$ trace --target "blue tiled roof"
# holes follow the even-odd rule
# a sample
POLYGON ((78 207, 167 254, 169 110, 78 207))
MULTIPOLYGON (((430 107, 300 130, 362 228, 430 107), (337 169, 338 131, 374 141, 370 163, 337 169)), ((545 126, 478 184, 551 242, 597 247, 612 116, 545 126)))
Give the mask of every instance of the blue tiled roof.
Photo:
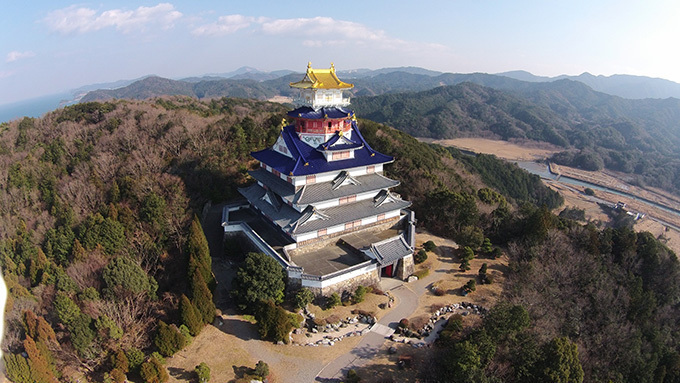
POLYGON ((352 110, 346 109, 339 107, 323 107, 317 110, 315 110, 308 106, 303 106, 288 112, 288 116, 295 118, 316 119, 330 118, 332 119, 345 118, 352 117, 354 114, 352 110))
POLYGON ((354 151, 354 158, 332 161, 328 162, 321 152, 300 140, 292 125, 287 126, 282 129, 281 134, 293 158, 283 155, 270 148, 250 153, 255 159, 269 166, 283 174, 296 176, 322 173, 356 167, 392 162, 394 158, 378 152, 371 148, 360 133, 355 121, 352 121, 352 133, 353 141, 362 145, 354 151))
POLYGON ((343 137, 339 131, 338 131, 326 142, 322 144, 317 147, 318 150, 333 151, 355 149, 360 148, 363 144, 354 140, 348 139, 345 135, 344 140, 345 143, 335 144, 343 137))

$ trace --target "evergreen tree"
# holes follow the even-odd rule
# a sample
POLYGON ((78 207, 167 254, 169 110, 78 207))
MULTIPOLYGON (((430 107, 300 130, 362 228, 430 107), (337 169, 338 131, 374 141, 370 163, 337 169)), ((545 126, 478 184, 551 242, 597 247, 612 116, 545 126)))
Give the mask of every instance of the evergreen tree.
POLYGON ((241 266, 237 271, 236 276, 233 281, 231 295, 237 302, 240 309, 245 310, 249 308, 252 310, 255 304, 259 301, 266 301, 271 300, 275 303, 281 303, 284 297, 285 281, 285 272, 279 263, 274 259, 262 253, 249 253, 241 266))
POLYGON ((190 257, 194 256, 200 266, 203 278, 209 286, 213 286, 215 282, 211 267, 212 262, 208 243, 199 220, 195 215, 189 229, 189 234, 187 239, 186 250, 190 257))
POLYGON ((210 323, 214 320, 216 309, 212 294, 203 278, 201 273, 197 270, 195 270, 190 280, 191 286, 192 298, 191 302, 200 314, 202 319, 203 323, 210 323))
POLYGON ((203 318, 201 314, 186 296, 182 295, 180 299, 180 305, 179 305, 181 321, 189 330, 192 336, 197 336, 201 331, 204 325, 203 318))
POLYGON ((584 372, 580 363, 577 345, 564 337, 558 337, 549 342, 544 348, 542 363, 539 363, 543 377, 542 381, 560 383, 581 383, 584 378, 584 372))
POLYGON ((145 383, 164 383, 168 381, 169 377, 167 372, 164 366, 155 358, 151 357, 148 361, 142 364, 140 370, 140 375, 145 383))
POLYGON ((118 350, 112 357, 112 364, 115 369, 118 369, 123 372, 126 373, 130 371, 130 364, 128 359, 124 351, 122 350, 118 350))
POLYGON ((167 325, 164 321, 159 321, 159 325, 154 340, 154 344, 163 356, 172 356, 186 345, 186 340, 175 325, 167 325))
POLYGON ((43 355, 36 345, 33 339, 29 336, 27 336, 23 343, 25 351, 28 356, 28 362, 30 369, 32 379, 37 383, 50 383, 57 381, 45 355, 43 355))

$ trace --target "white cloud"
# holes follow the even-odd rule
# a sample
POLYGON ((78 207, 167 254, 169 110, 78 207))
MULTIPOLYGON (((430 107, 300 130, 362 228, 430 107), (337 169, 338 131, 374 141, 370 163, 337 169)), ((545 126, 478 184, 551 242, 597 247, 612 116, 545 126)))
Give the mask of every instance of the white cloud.
POLYGON ((28 58, 34 57, 35 53, 30 51, 22 52, 17 51, 13 51, 8 53, 6 58, 6 62, 9 63, 23 59, 28 58))
POLYGON ((135 30, 143 30, 152 26, 168 29, 174 26, 174 21, 182 17, 182 13, 176 11, 173 5, 168 3, 161 3, 152 7, 141 6, 134 10, 127 10, 116 9, 106 10, 100 13, 92 9, 73 6, 51 11, 43 21, 51 30, 61 33, 84 33, 112 27, 125 33, 135 30))
POLYGON ((241 29, 248 27, 257 20, 253 17, 249 17, 237 14, 229 15, 219 17, 217 22, 204 25, 195 28, 192 32, 194 35, 201 36, 221 36, 233 33, 241 29))
POLYGON ((328 17, 274 19, 261 17, 257 18, 235 14, 220 17, 217 22, 202 25, 193 29, 192 33, 197 36, 222 36, 249 28, 270 35, 299 38, 302 45, 306 47, 341 46, 366 46, 377 49, 396 50, 402 50, 412 52, 427 50, 447 50, 443 45, 413 42, 390 37, 384 30, 374 29, 362 24, 350 21, 338 20, 328 17))

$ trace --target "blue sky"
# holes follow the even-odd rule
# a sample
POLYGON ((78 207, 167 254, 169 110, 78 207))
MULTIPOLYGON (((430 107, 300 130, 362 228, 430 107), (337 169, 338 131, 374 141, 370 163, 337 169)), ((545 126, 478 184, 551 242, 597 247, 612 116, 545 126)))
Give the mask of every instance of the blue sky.
POLYGON ((499 72, 522 69, 538 75, 580 74, 586 71, 597 75, 630 74, 664 78, 680 82, 680 51, 677 40, 680 35, 680 4, 676 1, 531 1, 519 0, 379 1, 296 2, 238 1, 205 2, 199 1, 124 1, 70 2, 53 0, 18 2, 6 0, 0 3, 0 21, 3 36, 0 40, 0 104, 56 93, 89 84, 136 78, 150 74, 173 78, 228 72, 243 66, 251 66, 261 70, 289 69, 303 71, 310 60, 316 67, 326 67, 333 61, 338 70, 406 66, 418 66, 446 72, 499 72))

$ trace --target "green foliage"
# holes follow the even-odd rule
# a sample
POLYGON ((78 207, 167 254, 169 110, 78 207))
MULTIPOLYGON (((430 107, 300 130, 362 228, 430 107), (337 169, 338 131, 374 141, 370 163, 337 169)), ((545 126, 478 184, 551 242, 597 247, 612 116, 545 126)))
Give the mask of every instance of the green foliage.
POLYGON ((423 269, 416 271, 413 275, 417 277, 419 279, 423 279, 429 275, 430 269, 428 268, 423 268, 423 269))
POLYGON ((204 325, 203 318, 201 314, 185 295, 182 295, 180 299, 180 304, 179 306, 181 322, 188 328, 192 336, 197 336, 201 331, 204 325))
POLYGON ((326 298, 326 309, 331 309, 341 304, 341 299, 338 293, 335 292, 326 298))
POLYGON ((124 226, 110 217, 104 218, 98 213, 93 215, 88 216, 86 220, 79 226, 79 240, 86 249, 94 249, 97 245, 101 245, 105 252, 111 255, 115 254, 122 249, 126 242, 124 226))
POLYGON ((58 292, 55 298, 54 303, 54 307, 56 311, 57 316, 62 323, 68 326, 74 322, 78 317, 81 313, 80 309, 73 301, 68 295, 62 292, 58 292))
POLYGON ((414 256, 414 258, 415 264, 419 264, 424 262, 427 258, 428 257, 426 252, 424 249, 420 249, 414 256))
POLYGON ((186 339, 174 325, 169 325, 162 321, 159 321, 157 331, 154 340, 154 344, 160 353, 164 356, 171 356, 182 349, 186 344, 186 339))
POLYGON ((585 210, 583 209, 568 207, 564 208, 559 214, 559 217, 573 220, 584 221, 586 220, 585 215, 585 210))
POLYGON ((211 263, 210 250, 201 225, 197 216, 194 216, 189 229, 189 235, 186 244, 186 252, 191 256, 195 257, 199 264, 200 265, 204 280, 210 285, 214 283, 211 268, 211 263))
POLYGON ((463 290, 467 293, 473 292, 476 291, 476 283, 474 279, 470 279, 463 287, 463 290))
POLYGON ((114 383, 124 383, 128 379, 127 378, 124 372, 119 369, 115 368, 110 372, 110 376, 114 383))
POLYGON ((595 194, 594 190, 590 188, 585 188, 584 190, 584 194, 588 195, 589 196, 594 196, 595 194))
POLYGON ((485 255, 491 255, 493 251, 493 246, 489 238, 484 238, 484 240, 481 246, 480 251, 485 255))
POLYGON ((120 349, 114 353, 111 359, 111 363, 114 369, 117 369, 125 373, 130 372, 130 363, 124 351, 120 349))
POLYGON ((470 263, 469 260, 465 259, 463 259, 459 267, 459 270, 463 272, 468 271, 471 269, 470 263))
POLYGON ((295 297, 295 302, 296 308, 300 309, 304 308, 313 301, 314 297, 314 295, 311 290, 310 290, 306 288, 302 288, 296 292, 295 297))
POLYGON ((351 369, 349 370, 348 370, 346 379, 345 380, 346 383, 358 383, 361 381, 361 377, 357 374, 356 370, 352 369, 351 369))
POLYGON ((356 289, 352 298, 352 299, 355 304, 363 302, 365 298, 365 296, 368 291, 368 290, 365 286, 361 285, 356 288, 356 289))
POLYGON ((112 319, 105 315, 100 315, 95 321, 94 325, 97 331, 114 340, 120 339, 123 335, 123 331, 112 319))
POLYGON ((237 303, 240 309, 244 310, 248 309, 252 310, 253 305, 257 302, 271 300, 276 303, 280 303, 283 301, 285 285, 285 272, 279 263, 272 258, 260 253, 249 253, 243 263, 237 271, 232 283, 232 288, 231 295, 237 303))
POLYGON ((169 376, 164 366, 155 358, 151 357, 150 359, 142 364, 140 368, 140 375, 145 383, 164 383, 169 380, 169 376))
POLYGON ((116 296, 121 297, 127 294, 136 294, 145 292, 151 297, 155 296, 157 288, 157 284, 153 277, 147 275, 138 263, 128 257, 121 256, 112 259, 102 271, 102 277, 106 286, 104 292, 111 297, 116 296))
POLYGON ((213 300, 213 296, 209 289, 200 272, 196 269, 190 281, 191 285, 191 290, 192 300, 191 302, 196 309, 204 323, 210 323, 214 320, 216 308, 213 300))
POLYGON ((208 365, 204 362, 201 362, 200 364, 195 367, 194 371, 197 377, 199 383, 205 383, 209 382, 211 377, 210 374, 210 369, 208 365))
POLYGON ((145 357, 144 353, 140 350, 136 348, 131 348, 125 352, 127 358, 129 363, 129 371, 133 372, 137 372, 141 366, 144 362, 145 357))
POLYGON ((32 375, 28 359, 24 357, 20 354, 4 353, 3 357, 7 378, 13 382, 18 383, 36 383, 32 375))
POLYGON ((467 260, 469 261, 475 258, 475 254, 473 249, 471 247, 467 246, 465 246, 461 255, 460 254, 460 259, 463 260, 467 260))
POLYGON ((543 360, 538 364, 541 366, 542 380, 559 383, 581 383, 584 378, 584 372, 580 363, 577 345, 567 338, 559 337, 555 338, 544 347, 543 360))
POLYGON ((259 361, 258 361, 253 372, 256 376, 261 378, 262 380, 267 378, 269 375, 269 368, 268 364, 261 360, 259 361))
POLYGON ((446 325, 443 329, 441 335, 444 338, 452 339, 457 336, 462 332, 463 328, 463 317, 459 314, 454 314, 450 316, 446 325))
POLYGON ((437 247, 435 243, 431 240, 429 240, 423 244, 423 248, 428 252, 433 252, 437 247))
POLYGON ((529 314, 525 308, 519 305, 499 304, 492 309, 486 316, 484 322, 484 328, 493 339, 498 340, 514 337, 519 332, 528 327, 530 324, 529 314))
POLYGON ((255 316, 258 327, 258 331, 262 339, 267 339, 275 342, 282 341, 287 344, 289 340, 288 336, 290 332, 297 324, 298 319, 297 315, 288 313, 287 311, 270 300, 271 301, 260 301, 257 305, 255 312, 255 316))
POLYGON ((105 115, 115 109, 115 104, 109 103, 88 102, 84 103, 80 103, 64 107, 56 121, 59 123, 66 121, 71 121, 78 122, 85 121, 92 124, 100 122, 104 119, 105 115))
POLYGON ((445 379, 445 381, 458 382, 470 382, 477 381, 478 377, 482 374, 482 366, 481 359, 476 346, 469 341, 453 343, 452 348, 444 355, 441 363, 439 364, 440 368, 439 374, 441 379, 445 379))

